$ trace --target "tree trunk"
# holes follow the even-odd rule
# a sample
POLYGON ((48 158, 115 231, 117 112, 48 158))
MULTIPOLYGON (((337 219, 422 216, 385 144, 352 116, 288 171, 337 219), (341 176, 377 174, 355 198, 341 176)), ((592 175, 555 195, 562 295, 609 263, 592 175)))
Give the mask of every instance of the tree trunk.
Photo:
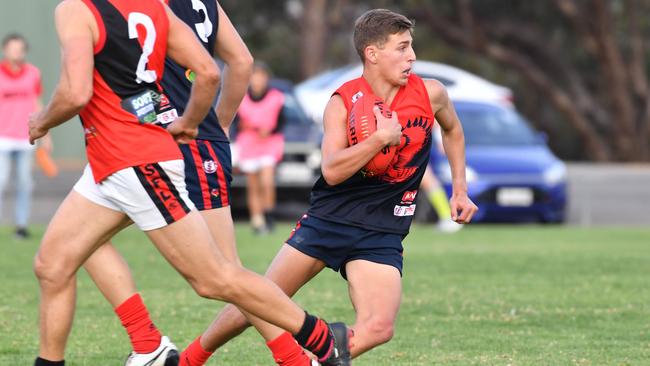
POLYGON ((304 7, 301 35, 301 48, 300 52, 301 60, 301 74, 302 78, 307 78, 321 71, 325 53, 327 30, 326 8, 327 4, 327 0, 305 0, 304 7))

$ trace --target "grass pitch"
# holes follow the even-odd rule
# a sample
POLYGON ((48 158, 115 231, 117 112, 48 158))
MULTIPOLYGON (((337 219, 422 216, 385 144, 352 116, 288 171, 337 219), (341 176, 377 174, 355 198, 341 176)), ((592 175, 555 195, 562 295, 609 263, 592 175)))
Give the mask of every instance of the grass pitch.
MULTIPOLYGON (((438 234, 431 226, 415 226, 405 243, 404 297, 395 336, 391 342, 360 357, 355 365, 650 365, 650 229, 576 228, 525 226, 473 226, 453 235, 438 234)), ((181 348, 195 338, 211 320, 222 305, 198 297, 161 257, 140 232, 130 229, 119 235, 114 242, 127 258, 156 325, 181 348)), ((9 228, 0 229, 0 365, 31 365, 36 354, 38 337, 37 319, 38 287, 31 270, 31 262, 39 240, 14 241, 9 228)), ((68 344, 67 365, 121 365, 129 349, 128 340, 111 308, 85 274, 81 274, 78 283, 78 304, 74 327, 68 344)), ((330 320, 353 322, 354 315, 347 296, 346 284, 338 275, 326 270, 298 294, 296 300, 312 312, 330 320)), ((247 267, 262 272, 289 232, 290 225, 280 226, 274 235, 261 238, 253 237, 245 225, 237 225, 240 256, 247 267)), ((273 365, 262 339, 250 329, 218 352, 208 365, 273 365)))

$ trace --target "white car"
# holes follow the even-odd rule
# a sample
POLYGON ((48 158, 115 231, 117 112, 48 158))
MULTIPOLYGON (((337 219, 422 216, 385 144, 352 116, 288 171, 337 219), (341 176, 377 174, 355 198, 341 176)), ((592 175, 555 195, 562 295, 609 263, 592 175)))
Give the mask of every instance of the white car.
MULTIPOLYGON (((428 79, 435 79, 445 85, 452 100, 480 101, 512 104, 512 91, 508 88, 491 82, 478 76, 463 70, 446 64, 424 61, 415 61, 413 68, 413 72, 423 78, 428 79)), ((294 90, 295 94, 306 113, 318 123, 322 123, 323 111, 333 92, 344 83, 360 76, 362 72, 362 65, 359 63, 350 65, 323 73, 309 79, 297 85, 294 90)))

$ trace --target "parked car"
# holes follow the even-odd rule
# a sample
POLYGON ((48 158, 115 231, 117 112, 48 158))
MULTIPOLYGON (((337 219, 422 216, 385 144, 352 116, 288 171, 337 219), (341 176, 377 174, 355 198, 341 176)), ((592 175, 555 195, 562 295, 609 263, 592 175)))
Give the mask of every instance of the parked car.
MULTIPOLYGON (((522 116, 512 107, 492 102, 455 100, 454 104, 465 133, 468 191, 469 195, 480 209, 474 217, 474 221, 537 221, 553 223, 563 222, 566 216, 567 188, 566 165, 554 155, 547 146, 545 136, 533 130, 522 116)), ((431 156, 431 165, 450 195, 451 189, 451 174, 447 158, 434 147, 431 156)))
MULTIPOLYGON (((449 65, 426 61, 416 61, 413 66, 413 72, 425 79, 435 79, 441 82, 446 87, 451 99, 462 98, 466 100, 476 100, 500 102, 510 104, 512 100, 512 91, 508 88, 494 83, 461 69, 449 65)), ((333 92, 342 84, 361 75, 363 66, 359 63, 350 65, 323 73, 309 79, 297 85, 295 89, 295 94, 308 115, 318 123, 322 123, 322 115, 325 107, 333 92)))

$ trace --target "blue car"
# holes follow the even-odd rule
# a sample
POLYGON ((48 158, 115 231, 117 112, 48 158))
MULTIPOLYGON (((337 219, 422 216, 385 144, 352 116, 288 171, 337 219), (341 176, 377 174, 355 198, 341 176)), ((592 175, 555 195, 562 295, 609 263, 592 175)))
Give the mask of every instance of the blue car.
MULTIPOLYGON (((526 222, 535 221, 551 223, 564 222, 566 215, 567 192, 566 165, 548 149, 545 136, 532 129, 513 107, 490 102, 454 101, 455 107, 463 126, 466 142, 466 153, 468 190, 469 196, 480 208, 473 220, 479 222, 526 222)), ((450 195, 451 192, 451 174, 447 159, 435 145, 430 156, 432 167, 450 195)))

